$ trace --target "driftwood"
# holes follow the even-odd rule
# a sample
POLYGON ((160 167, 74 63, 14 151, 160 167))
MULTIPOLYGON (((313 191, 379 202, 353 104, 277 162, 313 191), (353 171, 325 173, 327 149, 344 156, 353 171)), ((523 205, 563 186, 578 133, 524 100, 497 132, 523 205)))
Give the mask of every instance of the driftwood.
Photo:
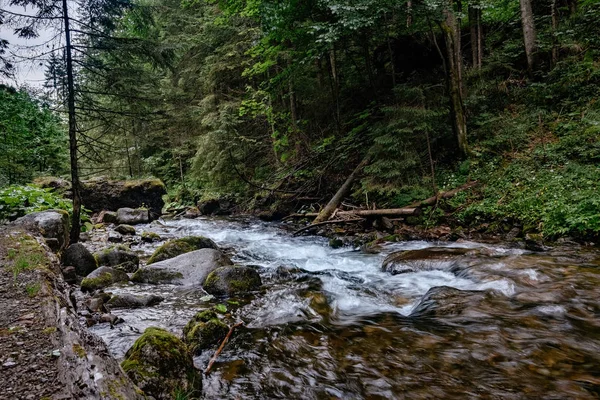
POLYGON ((298 234, 313 228, 324 225, 331 224, 346 223, 359 222, 365 220, 362 218, 355 218, 353 219, 345 219, 326 221, 306 226, 297 230, 293 233, 294 236, 298 234))
POLYGON ((332 215, 350 191, 354 182, 354 181, 362 169, 364 167, 368 164, 371 158, 368 155, 354 170, 339 189, 333 197, 323 209, 317 216, 313 222, 314 224, 326 221, 331 218, 332 215))
POLYGON ((210 360, 208 365, 204 372, 206 375, 210 372, 212 367, 216 360, 223 350, 225 345, 228 341, 232 334, 235 328, 240 326, 243 325, 243 322, 238 322, 232 326, 226 336, 221 343, 219 347, 213 356, 210 360))
MULTIPOLYGON (((364 210, 339 211, 334 215, 341 217, 357 217, 355 216, 364 217, 397 216, 403 216, 420 215, 421 211, 419 207, 408 207, 404 208, 388 209, 364 210)), ((303 214, 300 213, 296 214, 292 214, 284 218, 284 220, 299 218, 309 218, 317 216, 317 213, 307 213, 303 214)), ((338 220, 340 223, 348 220, 338 220)))

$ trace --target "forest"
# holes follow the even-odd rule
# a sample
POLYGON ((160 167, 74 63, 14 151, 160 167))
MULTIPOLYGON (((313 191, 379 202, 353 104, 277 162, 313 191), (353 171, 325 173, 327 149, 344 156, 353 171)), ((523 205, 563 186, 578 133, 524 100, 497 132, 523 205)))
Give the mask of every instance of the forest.
POLYGON ((473 182, 478 184, 428 208, 416 222, 429 227, 442 223, 463 227, 481 226, 490 231, 508 231, 514 226, 552 238, 571 236, 586 240, 597 237, 600 227, 600 106, 597 101, 600 90, 600 2, 593 0, 431 0, 423 1, 351 0, 277 1, 125 0, 57 1, 29 0, 8 2, 0 13, 0 23, 22 37, 34 37, 50 29, 54 39, 24 52, 11 51, 9 41, 2 40, 1 65, 6 84, 2 86, 0 180, 7 209, 11 193, 39 176, 56 175, 78 180, 98 176, 129 179, 154 176, 166 182, 170 204, 192 205, 202 200, 229 198, 246 211, 270 211, 282 216, 299 210, 318 211, 357 168, 356 175, 344 197, 358 207, 385 209, 403 207, 473 182), (46 80, 42 89, 11 87, 9 78, 16 68, 29 61, 44 64, 46 80), (18 5, 36 12, 19 13, 18 5))

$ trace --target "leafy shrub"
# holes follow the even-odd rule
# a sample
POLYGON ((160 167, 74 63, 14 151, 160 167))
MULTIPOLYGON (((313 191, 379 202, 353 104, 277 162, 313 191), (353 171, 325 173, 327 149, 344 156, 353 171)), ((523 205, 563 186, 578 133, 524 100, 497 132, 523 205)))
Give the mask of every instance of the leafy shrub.
POLYGON ((0 221, 13 220, 28 213, 52 209, 58 209, 67 210, 70 214, 72 211, 72 202, 51 192, 52 189, 43 189, 32 186, 23 186, 13 185, 0 189, 0 221))

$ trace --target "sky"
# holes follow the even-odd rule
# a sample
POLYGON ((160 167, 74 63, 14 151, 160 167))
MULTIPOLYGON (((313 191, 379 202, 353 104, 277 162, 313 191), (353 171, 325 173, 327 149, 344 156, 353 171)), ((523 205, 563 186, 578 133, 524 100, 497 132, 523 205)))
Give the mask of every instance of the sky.
MULTIPOLYGON (((48 59, 49 55, 47 53, 52 50, 52 46, 60 47, 60 38, 52 39, 59 33, 54 29, 48 28, 39 30, 39 37, 34 39, 26 39, 20 38, 14 34, 14 27, 6 23, 0 26, 0 38, 8 40, 10 47, 7 56, 15 66, 15 75, 14 79, 9 79, 0 77, 0 82, 9 84, 18 87, 24 85, 35 87, 42 87, 44 83, 44 61, 48 59)), ((25 9, 19 6, 11 6, 7 4, 9 0, 0 0, 0 9, 6 10, 21 14, 33 14, 35 11, 31 8, 25 9)))

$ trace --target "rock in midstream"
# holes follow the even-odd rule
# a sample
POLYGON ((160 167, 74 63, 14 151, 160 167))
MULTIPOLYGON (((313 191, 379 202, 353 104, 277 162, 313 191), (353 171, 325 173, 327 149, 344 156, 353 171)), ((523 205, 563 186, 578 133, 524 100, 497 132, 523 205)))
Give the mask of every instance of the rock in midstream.
POLYGON ((140 268, 132 277, 132 281, 140 283, 149 283, 153 284, 170 283, 184 285, 194 285, 201 286, 209 274, 217 268, 227 265, 232 265, 232 261, 225 255, 217 250, 207 248, 198 250, 140 268))

